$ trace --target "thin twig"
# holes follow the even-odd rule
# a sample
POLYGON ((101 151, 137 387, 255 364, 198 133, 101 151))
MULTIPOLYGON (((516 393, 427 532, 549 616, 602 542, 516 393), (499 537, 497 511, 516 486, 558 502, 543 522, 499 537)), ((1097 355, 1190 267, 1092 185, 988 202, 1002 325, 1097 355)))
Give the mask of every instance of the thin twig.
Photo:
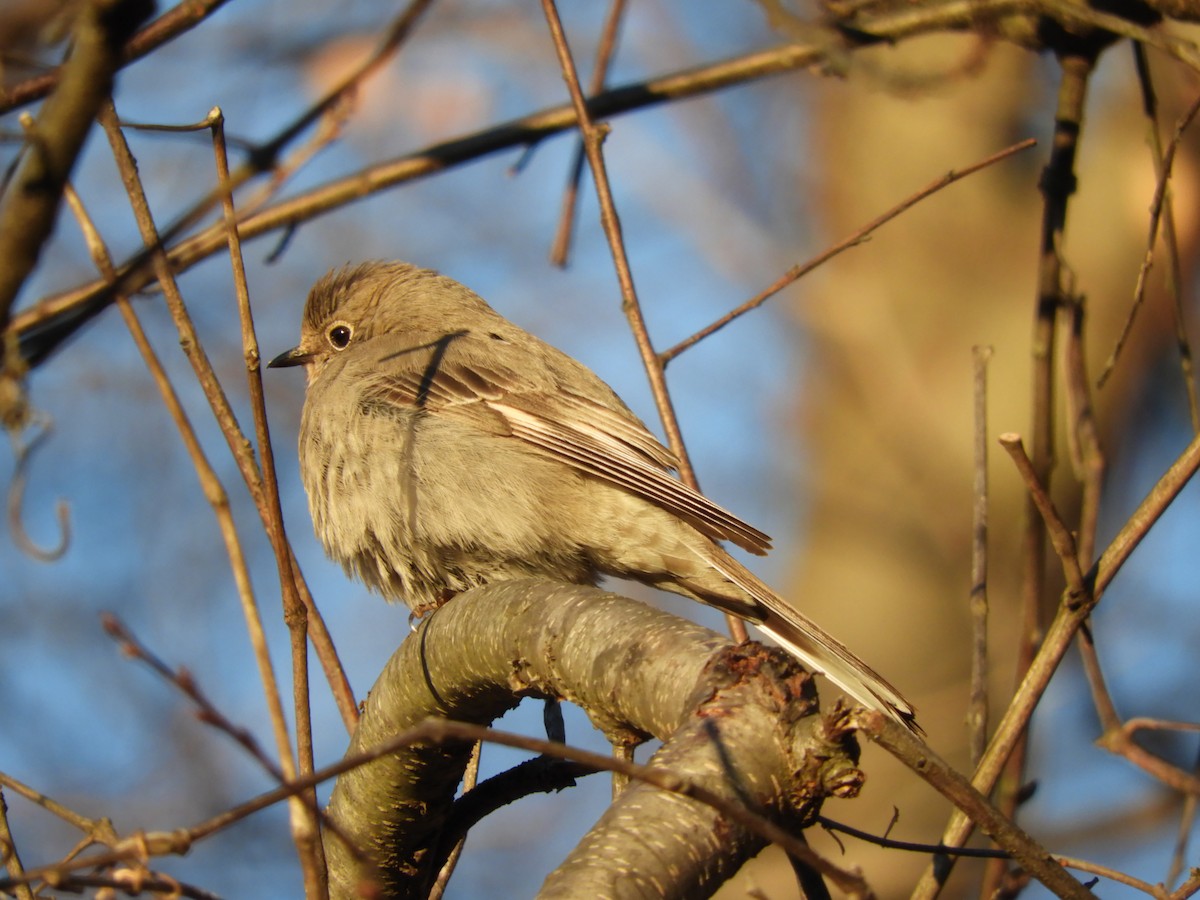
MULTIPOLYGON (((441 900, 465 847, 467 834, 465 830, 448 855, 427 895, 427 900, 441 900)), ((463 796, 477 788, 483 742, 475 741, 464 774, 462 788, 463 796)))
POLYGON ((988 697, 988 597, 987 592, 988 556, 987 397, 987 366, 993 350, 989 347, 976 346, 973 350, 974 374, 974 457, 971 585, 969 601, 972 629, 971 673, 967 717, 969 750, 972 768, 977 766, 986 748, 989 716, 988 697))
POLYGON ((1120 718, 1105 679, 1090 629, 1082 628, 1077 643, 1094 705, 1103 733, 1110 733, 1120 727, 1120 718))
POLYGON ((180 881, 162 873, 151 872, 141 867, 132 867, 115 870, 111 875, 79 874, 60 879, 55 878, 52 885, 57 893, 72 893, 87 894, 100 898, 115 897, 119 894, 131 896, 150 895, 173 899, 179 897, 191 900, 221 900, 220 896, 206 890, 180 881), (88 889, 99 889, 92 894, 88 889))
POLYGON ((1099 387, 1103 387, 1114 370, 1122 350, 1131 333, 1136 315, 1144 301, 1148 273, 1152 265, 1160 224, 1163 228, 1168 260, 1167 282, 1174 304, 1176 332, 1193 429, 1200 432, 1200 417, 1192 368, 1190 345, 1184 329, 1184 317, 1181 306, 1182 285, 1179 270, 1179 255, 1169 188, 1174 160, 1184 133, 1200 110, 1200 96, 1191 104, 1177 122, 1171 140, 1163 152, 1157 122, 1157 106, 1142 49, 1135 47, 1135 60, 1142 90, 1143 110, 1148 122, 1149 135, 1156 175, 1156 186, 1151 202, 1146 251, 1135 284, 1133 300, 1123 328, 1098 380, 1099 387))
MULTIPOLYGON (((262 655, 256 654, 267 689, 275 686, 260 621, 256 629, 253 625, 255 605, 248 571, 225 491, 203 451, 181 403, 127 298, 118 292, 116 303, 169 412, 176 424, 206 497, 214 511, 248 621, 252 642, 262 645, 262 655), (256 630, 260 641, 254 641, 256 630)), ((68 187, 66 194, 68 202, 80 225, 93 260, 103 275, 112 278, 116 275, 111 258, 97 229, 73 190, 68 187)), ((291 759, 284 725, 280 766, 268 765, 268 771, 282 782, 295 777, 295 767, 291 759)), ((116 126, 115 112, 110 106, 100 114, 102 123, 107 128, 116 126)), ((236 730, 229 730, 257 759, 261 757, 252 741, 249 746, 239 739, 236 730)), ((118 633, 119 637, 128 638, 127 652, 137 646, 128 635, 118 633)), ((200 695, 197 689, 189 694, 195 701, 200 695)), ((282 723, 282 706, 275 717, 282 723)), ((222 717, 218 716, 211 722, 218 726, 222 717)), ((141 657, 147 661, 153 658, 147 653, 141 657)), ((170 282, 164 278, 164 285, 170 287, 170 282)), ((119 167, 125 161, 118 159, 119 167)))
POLYGON ((107 819, 91 819, 5 773, 0 770, 0 788, 6 788, 60 819, 64 822, 87 835, 90 841, 103 843, 107 845, 116 841, 116 833, 107 819))
POLYGON ((1062 313, 1064 336, 1063 368, 1068 440, 1073 466, 1081 487, 1080 508, 1076 530, 1077 557, 1079 566, 1089 568, 1095 557, 1100 508, 1106 462, 1100 436, 1088 373, 1085 337, 1085 299, 1071 290, 1066 293, 1062 313))
MULTIPOLYGON (((576 142, 562 203, 559 222, 550 254, 550 260, 553 265, 564 268, 567 264, 573 233, 579 190, 585 159, 585 148, 582 139, 576 142)), ((627 0, 611 0, 598 45, 597 57, 588 89, 589 96, 594 96, 603 91, 610 63, 616 47, 618 31, 623 18, 627 0)))
MULTIPOLYGON (((174 670, 134 636, 126 626, 112 613, 104 613, 101 617, 102 626, 107 634, 116 641, 122 654, 146 665, 149 669, 178 690, 196 707, 199 720, 225 734, 245 750, 273 780, 286 785, 287 780, 277 765, 267 756, 250 730, 236 725, 207 697, 190 671, 182 667, 174 670)), ((97 829, 97 823, 84 822, 88 829, 91 842, 97 839, 95 832, 99 833, 101 842, 113 847, 117 839, 109 824, 104 819, 105 830, 97 829)), ((324 826, 338 831, 334 824, 326 819, 317 803, 314 792, 300 796, 308 804, 315 821, 319 819, 324 826)))
POLYGON ((1165 900, 1167 893, 1161 885, 1153 885, 1118 870, 1093 862, 1059 854, 1054 854, 1053 858, 1062 866, 1105 878, 1115 882, 1135 888, 1152 897, 1165 900))
POLYGON ((679 459, 679 471, 683 480, 694 487, 696 483, 661 366, 658 362, 637 295, 623 242, 620 221, 614 202, 601 147, 608 130, 607 126, 597 126, 588 109, 554 1, 543 0, 543 6, 563 76, 569 90, 585 151, 592 173, 600 205, 601 222, 609 245, 621 293, 622 305, 646 370, 655 402, 672 450, 679 459))
POLYGON ((1200 872, 1193 870, 1191 877, 1177 888, 1170 896, 1170 900, 1187 900, 1200 891, 1200 872))
MULTIPOLYGON (((1183 298, 1184 283, 1172 192, 1168 189, 1163 192, 1162 207, 1163 241, 1167 256, 1166 287, 1172 303, 1173 320, 1181 374, 1194 432, 1200 433, 1200 398, 1198 398, 1194 364, 1187 329, 1183 298)), ((1139 82, 1142 88, 1151 149, 1157 180, 1165 184, 1170 175, 1173 157, 1182 139, 1183 133, 1200 109, 1200 97, 1193 103, 1180 119, 1168 148, 1164 149, 1158 125, 1157 103, 1145 48, 1135 41, 1132 45, 1139 82)))
MULTIPOLYGON (((1196 822, 1197 813, 1200 808, 1200 796, 1188 792, 1184 797, 1170 866, 1164 883, 1168 888, 1176 882, 1185 868, 1193 828, 1196 822)), ((1192 767, 1192 773, 1200 777, 1200 751, 1192 767)))
MULTIPOLYGON (((166 42, 184 33, 202 22, 224 5, 229 0, 189 0, 173 6, 159 18, 148 24, 129 39, 121 52, 120 65, 124 66, 150 53, 166 42)), ((20 106, 40 100, 56 88, 64 76, 63 66, 28 79, 6 89, 0 88, 0 115, 20 106)))
MULTIPOLYGON (((923 742, 917 739, 909 730, 877 711, 857 710, 852 715, 855 724, 875 741, 908 766, 962 811, 1031 874, 1059 897, 1080 900, 1095 900, 1088 889, 1063 869, 1045 849, 998 809, 962 775, 942 760, 923 742)), ((951 864, 952 858, 942 857, 943 866, 951 864)))
MULTIPOLYGON (((224 138, 223 117, 218 109, 211 116, 215 165, 223 196, 222 209, 229 236, 229 253, 235 285, 249 395, 259 453, 264 525, 273 550, 281 587, 284 620, 288 627, 291 641, 293 704, 299 773, 303 775, 314 770, 308 662, 308 615, 299 594, 290 546, 285 533, 261 377, 260 354, 254 326, 232 194, 228 188, 230 175, 224 138)), ((328 880, 321 838, 315 790, 302 798, 312 814, 305 820, 293 819, 293 835, 306 866, 306 886, 311 894, 320 897, 328 893, 328 880)))
POLYGON ((14 467, 7 493, 7 520, 13 541, 20 550, 35 560, 48 563, 56 561, 64 556, 70 545, 71 535, 69 506, 63 499, 56 502, 56 515, 59 527, 59 536, 56 544, 48 548, 40 546, 30 537, 25 527, 22 509, 27 479, 27 471, 36 450, 52 431, 52 421, 47 414, 30 414, 23 426, 25 431, 32 430, 33 436, 27 439, 14 428, 10 433, 14 459, 14 467))
POLYGON ((1177 731, 1195 733, 1200 730, 1200 723, 1177 722, 1135 717, 1116 728, 1110 729, 1097 740, 1098 745, 1140 768, 1174 791, 1200 797, 1200 775, 1194 770, 1185 770, 1142 748, 1134 739, 1134 735, 1140 730, 1177 731))
MULTIPOLYGON (((1064 394, 1067 411, 1067 433, 1072 463, 1082 487, 1078 526, 1075 530, 1075 562, 1068 576, 1068 584, 1080 566, 1089 566, 1094 558, 1105 464, 1088 376, 1084 337, 1085 309, 1084 298, 1071 289, 1064 292, 1062 318, 1064 322, 1064 394)), ((1090 631, 1084 628, 1077 643, 1095 707, 1104 733, 1119 728, 1120 719, 1109 691, 1090 631)), ((1055 546, 1060 554, 1064 552, 1056 539, 1055 546)))
POLYGON ((275 780, 282 783, 285 779, 281 770, 264 752, 248 729, 236 725, 217 708, 202 690, 189 670, 182 668, 173 670, 159 657, 137 639, 113 613, 102 613, 101 623, 106 633, 115 641, 124 656, 141 662, 168 683, 175 687, 196 706, 199 719, 227 735, 239 745, 275 780))
POLYGON ((887 836, 876 835, 841 823, 824 816, 818 816, 817 821, 821 827, 831 832, 842 833, 879 847, 934 856, 942 854, 948 854, 964 858, 990 859, 994 858, 1011 859, 1012 855, 1004 850, 988 848, 947 848, 942 845, 898 840, 887 836))
POLYGON ((772 284, 719 319, 658 355, 664 366, 687 349, 718 331, 737 318, 760 306, 780 291, 839 254, 865 242, 874 231, 925 199, 957 181, 1026 149, 1036 146, 1036 140, 1031 138, 1021 141, 964 168, 947 172, 866 224, 847 237, 824 250, 812 259, 792 267, 772 284))
POLYGON ((1009 454, 1026 485, 1027 491, 1049 535, 1062 567, 1067 583, 1068 593, 1072 602, 1079 602, 1086 599, 1088 589, 1079 563, 1074 536, 1061 517, 1045 486, 1039 479, 1033 463, 1026 453, 1020 436, 1013 433, 1006 433, 999 436, 998 441, 1009 454))
MULTIPOLYGON (((151 261, 181 235, 202 221, 222 200, 222 190, 214 189, 205 195, 162 231, 155 227, 156 241, 143 246, 128 263, 120 267, 115 282, 101 282, 97 289, 61 316, 51 315, 56 327, 38 334, 26 331, 22 341, 22 352, 27 361, 39 362, 51 353, 55 347, 104 308, 118 289, 130 295, 158 277, 158 264, 151 261)), ((340 105, 368 76, 376 71, 401 45, 431 0, 411 0, 409 7, 397 16, 385 33, 380 45, 320 100, 304 110, 270 140, 253 148, 247 159, 228 179, 228 192, 232 192, 261 173, 273 170, 286 146, 315 122, 340 105)), ((206 230, 216 241, 208 253, 226 247, 227 231, 222 221, 206 230)), ((177 266, 175 272, 187 267, 177 266)))
MULTIPOLYGON (((8 809, 2 788, 0 788, 0 857, 10 878, 21 879, 24 873, 18 848, 10 827, 8 816, 8 809)), ((34 896, 27 883, 18 883, 14 892, 17 900, 34 900, 34 896)))

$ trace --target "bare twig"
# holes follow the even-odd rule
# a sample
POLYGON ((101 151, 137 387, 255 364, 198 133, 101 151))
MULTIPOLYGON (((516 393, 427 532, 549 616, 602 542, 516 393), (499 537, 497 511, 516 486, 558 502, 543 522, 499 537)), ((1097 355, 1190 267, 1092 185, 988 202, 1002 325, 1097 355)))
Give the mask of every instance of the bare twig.
POLYGON ((1060 897, 1081 900, 1094 900, 1093 895, 1085 886, 1069 875, 1045 849, 1000 811, 964 777, 934 754, 926 744, 918 739, 907 729, 877 711, 859 710, 852 715, 855 723, 875 741, 907 765, 954 804, 1046 887, 1060 897))
POLYGON ((1088 590, 1083 573, 1080 569, 1074 536, 1059 514, 1046 488, 1039 479, 1033 463, 1025 452, 1020 436, 1012 433, 1004 433, 997 439, 1013 460, 1026 485, 1030 497, 1049 535, 1060 561, 1067 583, 1070 603, 1086 602, 1088 590))
MULTIPOLYGON (((1197 813, 1200 808, 1200 795, 1189 793, 1184 796, 1170 867, 1164 882, 1168 888, 1176 882, 1185 868, 1193 828, 1196 822, 1197 813)), ((1200 777, 1200 752, 1192 766, 1192 773, 1200 777)))
POLYGON ((1054 853, 1054 859, 1062 866, 1105 878, 1115 882, 1135 888, 1154 898, 1166 898, 1167 894, 1161 885, 1153 885, 1113 868, 1089 861, 1054 853))
POLYGON ((275 780, 281 782, 285 780, 282 771, 263 751, 249 730, 233 723, 209 699, 190 672, 184 668, 173 670, 161 659, 135 637, 116 616, 105 612, 101 617, 101 623, 106 633, 117 643, 121 653, 127 657, 141 662, 167 682, 175 687, 196 706, 199 719, 227 735, 239 745, 275 780))
POLYGON ((972 767, 977 766, 986 746, 988 726, 988 658, 987 647, 988 625, 987 568, 988 530, 987 425, 987 367, 992 351, 990 347, 976 346, 973 351, 974 371, 974 423, 975 427, 971 580, 969 604, 972 624, 971 678, 967 715, 969 749, 972 767))
MULTIPOLYGON (((1091 395, 1084 345, 1084 299, 1072 290, 1066 292, 1062 313, 1066 323, 1064 347, 1064 392, 1067 409, 1067 433, 1073 464, 1082 487, 1078 526, 1075 530, 1075 561, 1068 569, 1068 583, 1075 591, 1073 579, 1080 566, 1089 566, 1094 557, 1105 463, 1091 395)), ((1108 689, 1090 631, 1084 628, 1078 645, 1096 710, 1105 733, 1117 728, 1120 720, 1108 689)), ((1056 536, 1056 526, 1051 525, 1051 532, 1057 552, 1064 553, 1060 536, 1056 536)))
POLYGON ((116 841, 116 834, 110 821, 106 819, 91 819, 72 809, 5 773, 0 771, 0 788, 6 788, 48 812, 88 836, 90 842, 110 844, 116 841))
MULTIPOLYGON (((155 256, 187 230, 202 221, 206 214, 221 202, 222 190, 214 189, 195 203, 182 215, 161 232, 155 227, 155 243, 145 244, 132 260, 119 268, 115 282, 101 282, 95 291, 65 309, 45 310, 55 326, 37 331, 25 331, 22 340, 22 353, 27 361, 41 362, 62 341, 103 309, 119 288, 128 295, 158 278, 158 264, 153 262, 155 256)), ((402 44, 430 0, 411 0, 409 7, 395 18, 378 47, 321 99, 300 113, 271 140, 252 149, 247 161, 229 176, 227 193, 232 192, 260 173, 272 170, 286 146, 315 122, 337 107, 402 44)), ((209 253, 226 247, 227 231, 222 222, 205 231, 216 240, 209 253)))
POLYGON ((1193 870, 1192 876, 1186 880, 1182 885, 1169 895, 1170 900, 1186 900, 1200 892, 1200 872, 1193 870))
MULTIPOLYGON (((1075 636, 1104 592, 1142 539, 1200 467, 1200 436, 1197 436, 1163 475, 1127 521, 1084 579, 1092 585, 1089 603, 1060 603, 1057 614, 1047 630, 1039 650, 1006 711, 972 779, 972 784, 984 795, 993 790, 1005 763, 1009 759, 1018 737, 1075 636)), ((961 847, 973 828, 968 817, 960 812, 954 815, 943 834, 942 842, 949 847, 961 847)), ((932 896, 924 891, 936 892, 936 884, 927 885, 923 882, 918 888, 921 896, 932 896)))
POLYGON ((170 898, 182 897, 191 900, 221 900, 219 895, 179 881, 164 874, 151 872, 139 865, 132 864, 128 867, 115 869, 111 875, 77 874, 64 878, 47 879, 58 892, 84 893, 91 889, 99 889, 91 896, 100 897, 115 897, 119 894, 134 896, 149 894, 170 898))
POLYGON ((601 220, 610 248, 621 292, 622 306, 645 366, 655 402, 672 450, 679 459, 679 471, 683 480, 694 487, 696 483, 662 369, 653 347, 637 295, 622 238, 620 221, 614 202, 601 147, 608 130, 606 126, 597 126, 587 107, 561 23, 553 0, 543 0, 543 7, 563 75, 570 93, 576 119, 599 199, 601 220))
MULTIPOLYGON (((570 167, 567 186, 564 193, 559 222, 550 254, 551 264, 565 268, 569 256, 580 185, 585 159, 584 141, 579 140, 576 144, 570 167)), ((589 96, 595 96, 603 90, 611 60, 616 47, 617 37, 626 6, 626 0, 611 0, 598 45, 597 57, 588 89, 589 96)))
MULTIPOLYGON (((23 869, 18 848, 10 828, 8 817, 8 809, 2 788, 0 788, 0 857, 10 878, 20 879, 23 875, 23 869)), ((26 883, 18 883, 14 892, 17 900, 34 900, 32 891, 26 883)))
POLYGON ((1200 405, 1197 400, 1190 345, 1185 331, 1181 300, 1182 285, 1179 268, 1179 251, 1175 231, 1170 189, 1174 160, 1184 133, 1200 110, 1200 96, 1192 103, 1176 123, 1174 132, 1164 152, 1157 122, 1157 106, 1143 49, 1135 46, 1135 56, 1156 175, 1156 186, 1151 202, 1146 251, 1136 280, 1132 303, 1122 331, 1105 364, 1098 383, 1102 388, 1114 370, 1119 357, 1132 331, 1136 315, 1144 301, 1148 273, 1153 263, 1160 225, 1163 229, 1165 246, 1168 256, 1167 281, 1173 304, 1177 341, 1180 350, 1182 371, 1194 431, 1200 432, 1200 405))
MULTIPOLYGON (((114 614, 106 613, 100 618, 106 633, 116 641, 122 653, 129 658, 142 662, 156 674, 177 689, 196 706, 198 720, 224 733, 240 746, 278 783, 286 784, 287 780, 281 770, 265 753, 249 730, 232 722, 204 693, 190 671, 181 667, 175 671, 135 637, 114 614)), ((325 826, 333 828, 334 824, 323 818, 314 793, 310 792, 300 797, 307 803, 315 821, 319 818, 325 826)), ((108 825, 108 830, 101 832, 103 842, 112 847, 117 842, 108 825)), ((95 823, 87 823, 91 832, 97 831, 95 823)), ((313 772, 311 767, 305 774, 313 772)))
POLYGON ((384 31, 382 39, 375 49, 346 75, 316 103, 297 117, 273 138, 253 151, 250 163, 261 171, 271 168, 284 148, 311 125, 340 103, 365 80, 374 73, 399 50, 433 0, 410 0, 407 6, 384 31))
POLYGON ((897 840, 886 835, 880 836, 841 823, 824 816, 817 816, 817 822, 827 831, 844 834, 883 848, 931 855, 948 854, 964 858, 990 859, 995 858, 1011 859, 1012 855, 1004 850, 989 848, 948 848, 935 844, 897 840))
POLYGON ((1121 727, 1110 729, 1098 739, 1097 744, 1135 765, 1176 791, 1194 796, 1200 796, 1200 774, 1182 769, 1143 749, 1133 739, 1136 733, 1143 730, 1164 731, 1178 731, 1192 733, 1200 732, 1200 724, 1135 717, 1128 720, 1121 727))
POLYGON ((15 464, 7 494, 7 519, 12 538, 17 547, 32 558, 44 562, 52 562, 61 558, 69 548, 71 535, 69 507, 65 501, 59 500, 56 505, 56 514, 59 526, 59 537, 56 544, 49 548, 40 547, 29 535, 25 527, 22 511, 28 468, 37 448, 51 432, 52 422, 46 414, 32 414, 24 424, 24 430, 33 429, 33 436, 26 439, 14 427, 10 432, 15 464))
POLYGON ((865 242, 873 232, 921 201, 954 183, 980 170, 1036 145, 1036 140, 1029 138, 1021 141, 964 168, 947 172, 846 237, 807 261, 794 266, 768 287, 711 324, 658 355, 664 366, 687 349, 718 331, 737 318, 760 306, 780 291, 839 254, 865 242))
MULTIPOLYGON (((249 394, 259 453, 259 471, 261 475, 261 510, 267 535, 271 543, 281 587, 284 617, 291 640, 293 699, 299 773, 304 774, 314 769, 308 663, 308 617, 297 586, 297 573, 284 527, 262 385, 259 348, 255 332, 232 194, 228 188, 230 175, 224 137, 223 116, 215 109, 211 117, 214 155, 219 184, 223 190, 222 209, 229 236, 229 250, 237 300, 249 394)), ((302 797, 312 813, 306 820, 293 819, 293 836, 306 863, 306 887, 318 897, 328 893, 326 868, 321 840, 315 791, 302 797)))
POLYGON ((1062 314, 1065 335, 1063 356, 1064 386, 1067 420, 1067 432, 1073 466, 1081 486, 1081 498, 1076 537, 1078 565, 1082 567, 1090 566, 1095 557, 1101 498, 1106 463, 1088 375, 1085 342, 1085 298, 1069 290, 1064 298, 1062 314))

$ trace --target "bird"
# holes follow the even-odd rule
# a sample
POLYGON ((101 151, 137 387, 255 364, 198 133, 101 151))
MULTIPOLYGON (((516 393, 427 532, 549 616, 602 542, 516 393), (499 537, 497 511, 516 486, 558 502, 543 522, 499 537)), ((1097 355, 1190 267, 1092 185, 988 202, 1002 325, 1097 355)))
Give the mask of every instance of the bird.
POLYGON ((469 288, 438 272, 402 262, 371 261, 332 270, 314 284, 304 305, 299 344, 270 361, 269 368, 303 366, 307 382, 299 436, 300 467, 315 531, 328 555, 369 588, 421 615, 473 587, 532 576, 594 585, 603 574, 632 579, 697 600, 747 621, 855 699, 919 733, 914 708, 895 687, 741 564, 720 543, 726 540, 758 556, 770 549, 770 537, 676 478, 678 460, 594 371, 506 319, 469 288))

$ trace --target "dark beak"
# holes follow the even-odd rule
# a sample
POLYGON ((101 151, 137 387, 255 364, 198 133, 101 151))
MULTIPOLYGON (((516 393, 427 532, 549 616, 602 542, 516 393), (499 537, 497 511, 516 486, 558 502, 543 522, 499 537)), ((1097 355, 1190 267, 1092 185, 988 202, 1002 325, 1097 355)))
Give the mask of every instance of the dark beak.
POLYGON ((277 368, 292 367, 306 364, 311 360, 312 355, 303 351, 298 347, 287 351, 276 357, 268 363, 268 368, 277 368))

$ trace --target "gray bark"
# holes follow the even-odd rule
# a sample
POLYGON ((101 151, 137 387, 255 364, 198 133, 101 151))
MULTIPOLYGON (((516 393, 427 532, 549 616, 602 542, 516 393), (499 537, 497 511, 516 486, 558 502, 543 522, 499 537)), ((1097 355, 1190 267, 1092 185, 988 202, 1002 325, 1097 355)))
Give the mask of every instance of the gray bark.
MULTIPOLYGON (((800 827, 816 813, 826 794, 853 792, 861 776, 852 768, 856 750, 851 739, 830 740, 818 714, 812 679, 784 655, 752 644, 734 649, 726 638, 638 602, 584 586, 529 580, 492 585, 461 594, 425 620, 392 657, 372 690, 348 753, 363 751, 431 716, 487 724, 527 696, 560 697, 583 706, 597 726, 619 741, 655 736, 665 742, 651 762, 788 827, 800 827)), ((438 846, 470 748, 466 743, 413 747, 348 772, 339 778, 327 811, 333 827, 325 834, 332 897, 353 897, 368 882, 388 897, 423 896, 439 856, 438 846)), ((765 842, 698 801, 636 782, 624 792, 543 888, 542 897, 707 897, 765 842)))

